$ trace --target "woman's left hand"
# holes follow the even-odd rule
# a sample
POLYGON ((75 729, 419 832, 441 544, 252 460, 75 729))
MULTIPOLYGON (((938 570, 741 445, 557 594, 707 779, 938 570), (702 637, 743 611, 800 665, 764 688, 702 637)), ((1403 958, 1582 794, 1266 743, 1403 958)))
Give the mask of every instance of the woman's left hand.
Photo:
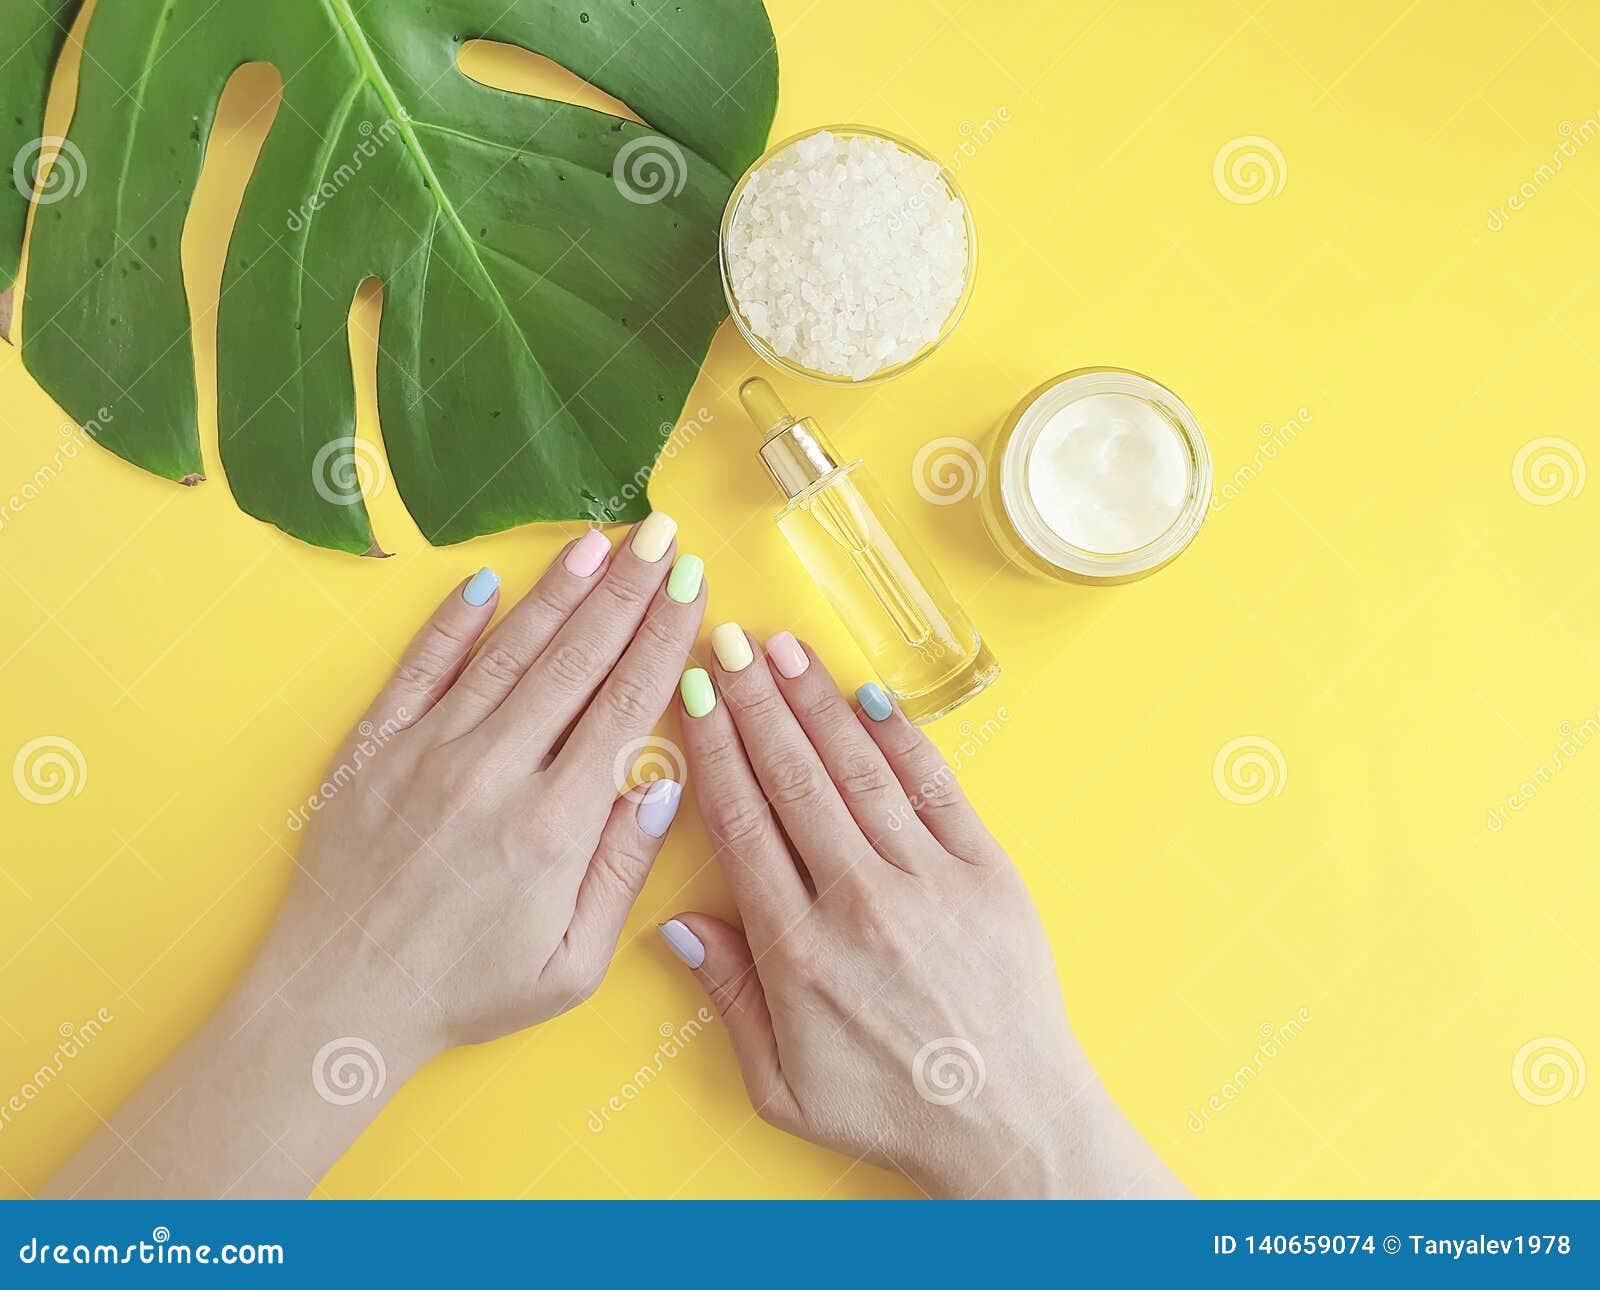
POLYGON ((597 529, 574 541, 475 651, 499 603, 498 579, 486 569, 453 590, 412 644, 298 818, 308 821, 290 896, 258 959, 217 1015, 100 1130, 50 1185, 53 1194, 117 1196, 304 1195, 411 1074, 450 1045, 488 1040, 553 1017, 586 998, 598 985, 679 803, 680 785, 667 779, 619 796, 637 754, 668 705, 703 616, 706 595, 698 557, 674 559, 674 522, 659 512, 640 524, 619 551, 597 529))
POLYGON ((349 767, 349 783, 314 814, 299 858, 300 882, 285 915, 304 949, 331 937, 345 941, 345 969, 383 982, 403 1004, 417 1039, 434 1048, 491 1039, 557 1015, 591 995, 605 974, 620 932, 676 810, 680 786, 668 779, 619 797, 640 747, 663 715, 704 614, 705 592, 699 558, 685 555, 672 573, 672 521, 657 513, 615 554, 597 529, 570 545, 473 655, 498 601, 498 589, 468 583, 445 600, 328 772, 334 786, 349 767))

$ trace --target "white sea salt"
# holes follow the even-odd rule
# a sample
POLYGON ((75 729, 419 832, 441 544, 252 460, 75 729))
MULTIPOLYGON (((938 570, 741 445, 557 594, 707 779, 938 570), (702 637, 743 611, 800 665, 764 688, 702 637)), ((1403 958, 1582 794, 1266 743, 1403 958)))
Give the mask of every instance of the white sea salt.
POLYGON ((910 359, 936 339, 964 294, 968 264, 967 226, 963 206, 943 180, 938 163, 909 153, 889 139, 818 132, 787 146, 751 176, 729 225, 727 255, 731 290, 749 328, 783 358, 827 375, 863 380, 910 359))

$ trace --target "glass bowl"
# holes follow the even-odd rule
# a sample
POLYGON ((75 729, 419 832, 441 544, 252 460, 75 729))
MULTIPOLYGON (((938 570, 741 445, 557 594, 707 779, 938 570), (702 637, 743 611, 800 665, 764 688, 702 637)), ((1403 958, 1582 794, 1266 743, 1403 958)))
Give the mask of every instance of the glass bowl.
POLYGON ((782 371, 823 384, 858 387, 878 384, 905 373, 925 360, 948 338, 962 319, 972 296, 977 266, 977 234, 970 207, 951 170, 920 146, 894 133, 863 125, 843 124, 812 128, 791 136, 772 146, 750 166, 732 190, 722 221, 719 238, 719 265, 724 292, 735 327, 753 350, 767 363, 782 371), (758 334, 745 317, 732 283, 729 259, 729 235, 736 213, 753 175, 796 142, 823 132, 846 138, 861 137, 887 141, 915 157, 939 165, 939 179, 961 207, 966 228, 967 260, 962 293, 936 337, 910 358, 877 371, 863 379, 815 371, 777 353, 767 341, 758 334))

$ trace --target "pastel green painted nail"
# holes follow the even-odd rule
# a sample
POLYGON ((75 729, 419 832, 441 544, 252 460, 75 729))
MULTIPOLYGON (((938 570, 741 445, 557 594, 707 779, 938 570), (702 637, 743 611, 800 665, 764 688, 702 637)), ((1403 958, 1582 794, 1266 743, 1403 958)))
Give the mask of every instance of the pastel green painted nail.
POLYGON ((857 689, 856 696, 863 711, 875 722, 880 722, 888 718, 892 711, 892 706, 885 692, 877 682, 867 682, 857 689))
POLYGON ((716 707, 716 695, 710 677, 704 668, 690 668, 683 673, 680 685, 680 693, 686 709, 691 717, 700 718, 710 713, 716 707))
POLYGON ((698 595, 702 583, 704 566, 701 558, 692 554, 679 555, 670 574, 667 585, 667 594, 674 601, 685 604, 692 603, 698 595))

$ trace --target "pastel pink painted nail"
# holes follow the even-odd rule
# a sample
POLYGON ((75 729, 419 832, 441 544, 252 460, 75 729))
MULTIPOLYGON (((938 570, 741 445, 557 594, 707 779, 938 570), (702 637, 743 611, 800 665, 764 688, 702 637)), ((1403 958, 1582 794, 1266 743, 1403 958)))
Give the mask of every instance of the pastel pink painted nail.
POLYGON ((569 550, 564 563, 567 571, 577 577, 588 578, 600 567, 611 548, 610 540, 599 529, 591 529, 569 550))
POLYGON ((809 667, 809 658, 792 633, 783 631, 770 638, 766 647, 767 655, 782 676, 787 679, 794 679, 802 675, 809 667))

